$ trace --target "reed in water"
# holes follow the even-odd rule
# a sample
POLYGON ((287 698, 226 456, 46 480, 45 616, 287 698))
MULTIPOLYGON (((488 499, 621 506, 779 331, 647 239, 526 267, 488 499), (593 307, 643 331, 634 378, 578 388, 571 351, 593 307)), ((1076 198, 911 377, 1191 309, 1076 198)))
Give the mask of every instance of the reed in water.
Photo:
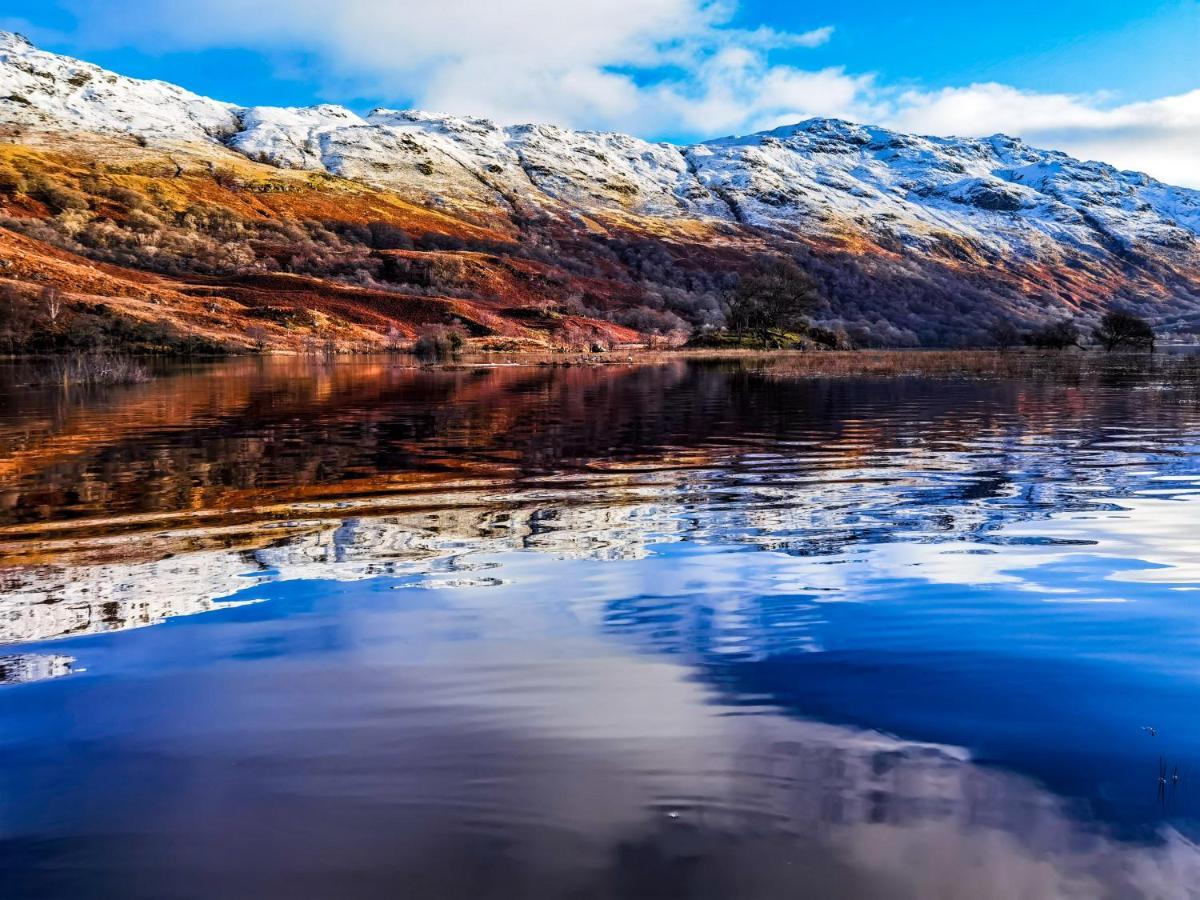
POLYGON ((36 370, 31 379, 32 383, 43 385, 109 385, 142 383, 150 380, 150 374, 145 365, 133 358, 123 355, 100 353, 81 353, 55 358, 36 370))

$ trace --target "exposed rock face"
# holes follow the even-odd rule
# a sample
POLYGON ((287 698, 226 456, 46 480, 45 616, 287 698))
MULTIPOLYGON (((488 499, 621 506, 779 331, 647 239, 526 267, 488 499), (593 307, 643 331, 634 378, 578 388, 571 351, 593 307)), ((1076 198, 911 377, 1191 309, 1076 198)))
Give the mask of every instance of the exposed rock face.
POLYGON ((1026 319, 1078 313, 1092 317, 1112 301, 1142 306, 1165 327, 1190 322, 1200 310, 1200 192, 1166 185, 1145 175, 1032 147, 1003 135, 971 139, 912 136, 831 119, 815 119, 757 134, 677 147, 618 134, 574 131, 547 125, 501 126, 487 120, 379 108, 365 117, 331 104, 300 109, 242 108, 204 98, 168 84, 131 79, 37 49, 17 35, 0 36, 0 123, 22 130, 130 135, 151 146, 187 143, 238 154, 276 168, 320 172, 348 178, 462 219, 525 234, 540 226, 628 234, 676 233, 694 223, 759 250, 776 242, 797 242, 826 254, 814 266, 831 302, 822 316, 831 322, 885 320, 904 342, 936 343, 956 333, 953 322, 983 302, 992 314, 1026 319), (954 306, 946 297, 967 296, 936 328, 922 331, 915 300, 899 313, 874 298, 862 309, 863 279, 888 286, 891 295, 915 295, 923 284, 937 283, 932 306, 954 306))

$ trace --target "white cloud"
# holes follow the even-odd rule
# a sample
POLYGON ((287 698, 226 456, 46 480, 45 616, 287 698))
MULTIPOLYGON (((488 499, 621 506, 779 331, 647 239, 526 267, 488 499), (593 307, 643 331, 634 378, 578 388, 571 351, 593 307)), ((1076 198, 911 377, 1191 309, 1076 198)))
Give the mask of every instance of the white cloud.
POLYGON ((1200 90, 1152 101, 1113 105, 1107 96, 1026 93, 1001 84, 978 84, 963 88, 949 88, 938 91, 901 93, 894 102, 886 123, 902 130, 939 134, 984 135, 999 132, 1020 136, 1031 144, 1059 148, 1083 158, 1103 160, 1123 168, 1145 170, 1168 182, 1200 186, 1200 90))
POLYGON ((660 121, 661 130, 671 130, 675 122, 655 120, 671 109, 644 105, 665 87, 664 99, 693 89, 691 72, 713 57, 739 50, 762 60, 770 50, 816 46, 829 40, 833 29, 827 26, 803 33, 737 29, 728 25, 734 6, 725 0, 448 0, 429 2, 358 0, 180 0, 170 3, 130 0, 74 0, 84 41, 102 45, 136 44, 147 49, 238 46, 270 51, 306 53, 315 60, 311 71, 331 96, 392 97, 431 109, 491 116, 503 121, 552 121, 574 126, 617 127, 660 121))
POLYGON ((926 91, 892 89, 870 73, 855 74, 838 67, 815 70, 776 61, 773 51, 821 46, 835 35, 831 25, 800 33, 732 27, 735 0, 387 0, 176 0, 72 0, 84 41, 97 45, 136 45, 146 49, 240 47, 307 60, 307 70, 329 98, 382 97, 432 110, 489 116, 503 122, 552 122, 575 127, 614 129, 649 136, 709 137, 770 127, 815 115, 837 116, 921 133, 983 135, 1004 131, 1037 144, 1146 171, 1172 182, 1200 185, 1195 149, 1200 143, 1200 91, 1147 102, 1118 104, 1110 96, 1032 93, 995 83, 926 91))

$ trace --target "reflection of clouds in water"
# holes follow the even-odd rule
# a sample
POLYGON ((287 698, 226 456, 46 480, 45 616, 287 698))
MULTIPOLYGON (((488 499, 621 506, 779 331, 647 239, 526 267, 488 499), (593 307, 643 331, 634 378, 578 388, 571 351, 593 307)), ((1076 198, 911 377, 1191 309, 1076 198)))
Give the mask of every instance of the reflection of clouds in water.
MULTIPOLYGON (((1149 846, 1118 840, 1029 779, 973 763, 964 749, 779 715, 770 707, 723 707, 718 688, 696 678, 694 667, 660 655, 627 655, 626 644, 599 637, 593 615, 605 613, 604 599, 631 595, 644 562, 567 563, 574 595, 547 599, 544 588, 559 583, 541 555, 502 557, 511 582, 493 590, 451 590, 425 605, 387 595, 382 605, 363 592, 316 620, 242 618, 210 630, 167 629, 140 635, 138 679, 98 679, 84 702, 68 708, 70 746, 87 747, 95 773, 76 794, 49 797, 10 791, 7 841, 21 839, 20 822, 49 820, 69 835, 44 846, 71 856, 73 871, 136 868, 142 897, 170 895, 178 871, 188 871, 198 896, 220 896, 222 885, 261 883, 261 897, 338 897, 337 880, 353 870, 365 896, 495 896, 497 885, 539 885, 530 895, 599 897, 667 896, 766 898, 793 895, 837 898, 1184 897, 1200 880, 1200 850, 1169 828, 1149 846), (244 667, 187 665, 189 659, 238 659, 277 636, 296 643, 244 667), (151 722, 157 776, 146 784, 132 778, 146 722, 151 722), (298 648, 329 642, 331 628, 343 635, 333 655, 306 656, 298 648), (89 837, 133 830, 138 840, 114 845, 89 837), (463 626, 492 640, 461 640, 463 626), (168 861, 159 868, 140 869, 143 860, 168 861)), ((714 579, 714 598, 754 568, 749 559, 809 564, 783 555, 715 552, 701 554, 698 580, 714 579)), ((63 763, 23 750, 18 736, 11 778, 63 763)))
MULTIPOLYGON (((1069 804, 1024 778, 972 763, 961 749, 771 714, 721 715, 706 686, 692 679, 688 669, 653 658, 612 656, 608 646, 582 638, 555 658, 520 645, 478 661, 472 646, 434 640, 418 666, 397 656, 394 645, 376 642, 375 614, 365 609, 355 628, 373 639, 360 645, 363 665, 293 666, 177 672, 133 684, 105 683, 91 702, 122 707, 122 719, 77 712, 71 736, 100 754, 102 772, 125 765, 140 722, 153 712, 157 772, 152 784, 126 786, 119 806, 104 803, 117 781, 91 779, 82 798, 34 798, 68 834, 78 820, 84 833, 46 844, 49 854, 69 853, 75 872, 112 864, 138 871, 138 896, 168 896, 178 871, 187 871, 197 896, 220 896, 220 885, 258 883, 261 897, 338 897, 337 880, 355 871, 356 896, 497 896, 497 887, 534 896, 767 898, 801 896, 861 898, 1186 897, 1200 881, 1200 849, 1169 828, 1149 845, 1121 841, 1076 817, 1069 804), (91 844, 91 835, 128 832, 136 824, 137 841, 91 844), (171 803, 162 803, 162 785, 179 785, 171 803), (141 869, 146 859, 170 864, 141 869)), ((20 838, 21 792, 11 796, 9 840, 20 838)), ((39 766, 35 753, 18 764, 16 775, 39 766)))
MULTIPOLYGON (((680 700, 660 695, 640 667, 634 680, 626 672, 609 686, 643 711, 632 720, 656 723, 651 744, 637 731, 607 735, 591 721, 580 724, 596 755, 554 752, 563 734, 550 727, 562 714, 570 734, 571 712, 541 710, 543 747, 535 780, 525 773, 510 779, 502 796, 490 796, 483 806, 516 811, 514 818, 585 827, 591 853, 574 859, 573 871, 596 873, 577 887, 603 891, 607 879, 621 875, 625 885, 668 884, 690 896, 776 897, 798 889, 801 896, 927 898, 1188 896, 1200 876, 1200 849, 1170 828, 1153 847, 1120 842, 1075 819, 1064 802, 1019 777, 972 764, 957 749, 897 741, 882 735, 763 716, 706 717, 685 727, 670 718, 680 700), (586 788, 574 778, 579 771, 587 772, 586 788)), ((536 860, 561 857, 566 836, 552 831, 546 842, 522 849, 536 860)), ((591 707, 602 724, 609 717, 593 695, 591 707)), ((529 753, 528 748, 501 747, 506 752, 529 753)))
POLYGON ((1062 540, 1088 540, 1095 543, 1086 552, 1140 562, 1144 564, 1112 573, 1109 577, 1112 581, 1163 584, 1200 584, 1200 543, 1196 530, 1199 521, 1200 494, 1194 491, 1172 491, 1172 499, 1148 497, 1141 493, 1118 500, 1121 511, 1106 515, 1087 515, 1069 512, 1039 523, 1024 523, 1011 529, 1014 534, 1034 534, 1062 540))
MULTIPOLYGON (((419 732, 407 733, 399 759, 391 755, 399 745, 381 736, 376 746, 431 799, 431 835, 464 827, 491 835, 502 829, 534 877, 620 897, 607 880, 621 874, 628 886, 706 871, 691 896, 777 897, 802 874, 807 897, 1184 897, 1200 881, 1200 849, 1169 828, 1152 847, 1115 840, 1060 798, 1019 776, 973 763, 960 747, 901 740, 880 733, 780 716, 768 706, 724 708, 718 689, 664 656, 613 656, 614 644, 595 641, 592 623, 584 620, 566 635, 553 623, 560 605, 517 602, 541 567, 531 558, 514 564, 514 584, 500 592, 465 592, 459 600, 483 620, 479 632, 504 639, 491 643, 445 641, 416 628, 424 653, 419 670, 401 670, 380 627, 365 619, 358 630, 373 637, 365 653, 387 695, 422 698, 424 715, 396 714, 419 732), (545 860, 564 860, 561 871, 541 871, 545 860), (467 784, 455 775, 464 770, 473 773, 467 784), (448 738, 443 728, 467 733, 448 738)), ((619 564, 581 568, 593 576, 576 580, 582 607, 590 597, 627 595, 635 584, 610 582, 614 571, 638 568, 619 564)), ((359 690, 358 684, 317 688, 318 706, 329 691, 359 690)), ((713 553, 703 559, 717 570, 731 554, 713 553)), ((393 631, 413 639, 411 626, 398 620, 393 631)), ((429 622, 429 613, 414 611, 409 622, 429 622)), ((336 769, 327 793, 340 791, 336 769)))

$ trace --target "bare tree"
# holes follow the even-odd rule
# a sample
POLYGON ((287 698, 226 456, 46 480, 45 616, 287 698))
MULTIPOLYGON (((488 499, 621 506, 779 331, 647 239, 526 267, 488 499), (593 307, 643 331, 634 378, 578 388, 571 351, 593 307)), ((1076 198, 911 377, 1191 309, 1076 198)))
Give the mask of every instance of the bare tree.
POLYGON ((727 323, 734 332, 752 334, 765 344, 770 342, 777 332, 785 332, 802 326, 805 322, 805 313, 815 305, 818 299, 816 286, 806 273, 789 260, 778 259, 765 261, 757 270, 742 275, 727 300, 727 323))
POLYGON ((404 349, 406 343, 403 334, 397 326, 393 325, 388 328, 386 339, 386 347, 389 352, 398 352, 404 349))
POLYGON ((40 293, 40 303, 47 320, 52 327, 56 325, 62 313, 64 304, 61 289, 47 284, 40 293))
POLYGON ((268 333, 266 329, 259 325, 252 325, 246 329, 246 335, 250 340, 255 351, 261 353, 265 351, 268 341, 268 333))
POLYGON ((1011 320, 1006 319, 1001 321, 992 329, 991 336, 995 347, 1001 350, 1008 350, 1022 342, 1022 334, 1011 320))
POLYGON ((1152 328, 1146 320, 1132 313, 1115 309, 1105 314, 1101 320, 1100 326, 1093 331, 1094 336, 1109 352, 1122 346, 1128 346, 1138 349, 1154 350, 1155 336, 1152 328))

